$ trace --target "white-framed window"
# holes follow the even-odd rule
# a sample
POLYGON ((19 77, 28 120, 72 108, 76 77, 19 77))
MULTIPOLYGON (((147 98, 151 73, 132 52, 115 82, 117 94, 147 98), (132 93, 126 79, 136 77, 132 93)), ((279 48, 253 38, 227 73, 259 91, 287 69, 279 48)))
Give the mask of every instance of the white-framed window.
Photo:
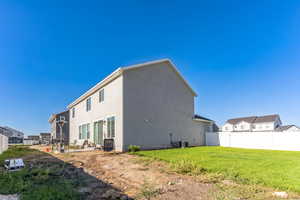
POLYGON ((107 137, 110 138, 114 138, 115 136, 115 117, 110 117, 108 118, 107 119, 107 137))
POLYGON ((91 97, 89 97, 86 101, 86 111, 90 111, 91 109, 91 97))
POLYGON ((103 102, 104 100, 104 89, 101 89, 99 92, 99 102, 103 102))
POLYGON ((90 124, 88 123, 89 124, 84 124, 79 126, 79 139, 89 139, 90 137, 90 124))
POLYGON ((79 139, 80 139, 84 138, 82 136, 82 126, 80 124, 79 129, 79 139))
POLYGON ((75 107, 73 107, 72 110, 72 118, 76 117, 75 116, 75 107))
POLYGON ((244 129, 244 125, 241 125, 240 128, 243 129, 244 129))
POLYGON ((226 125, 225 130, 228 130, 228 127, 226 125))
POLYGON ((257 127, 254 125, 252 125, 252 128, 255 129, 257 127))
POLYGON ((60 121, 65 121, 65 116, 58 116, 60 117, 60 121))

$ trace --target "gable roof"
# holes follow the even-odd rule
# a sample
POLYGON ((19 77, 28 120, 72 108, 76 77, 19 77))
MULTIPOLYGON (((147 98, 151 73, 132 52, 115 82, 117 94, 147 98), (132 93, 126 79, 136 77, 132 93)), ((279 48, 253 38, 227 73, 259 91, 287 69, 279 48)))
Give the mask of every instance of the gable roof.
POLYGON ((240 122, 243 121, 250 123, 259 123, 272 122, 276 121, 277 118, 279 118, 279 115, 275 114, 273 115, 257 116, 244 117, 240 118, 235 118, 227 120, 227 122, 225 123, 236 124, 240 122))
POLYGON ((291 128, 291 127, 295 127, 299 129, 300 129, 298 126, 294 125, 286 125, 284 126, 280 126, 277 128, 275 129, 278 131, 285 131, 291 128))
POLYGON ((277 118, 279 118, 279 115, 275 114, 273 115, 268 115, 257 117, 254 123, 259 123, 272 122, 276 121, 277 118))
POLYGON ((253 123, 257 117, 255 116, 249 116, 251 117, 247 117, 235 118, 227 120, 227 123, 234 124, 236 124, 243 121, 250 123, 253 123))
POLYGON ((114 80, 123 74, 125 71, 130 70, 138 69, 139 68, 149 66, 156 64, 165 63, 169 65, 174 71, 177 75, 183 82, 186 86, 192 93, 195 96, 197 96, 196 92, 195 92, 187 82, 176 68, 174 64, 168 59, 159 59, 161 60, 157 60, 129 66, 121 67, 116 70, 105 78, 90 89, 74 101, 67 106, 68 110, 69 109, 76 105, 94 93, 98 90, 114 80))

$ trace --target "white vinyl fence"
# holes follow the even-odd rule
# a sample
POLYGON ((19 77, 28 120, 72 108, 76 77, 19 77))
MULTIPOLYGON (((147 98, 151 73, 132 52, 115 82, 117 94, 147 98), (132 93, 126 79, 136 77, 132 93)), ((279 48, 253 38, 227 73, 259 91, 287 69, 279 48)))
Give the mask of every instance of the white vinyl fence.
POLYGON ((8 149, 8 137, 1 134, 0 135, 0 154, 6 150, 8 149))
POLYGON ((295 132, 206 132, 206 146, 217 146, 232 147, 245 148, 260 149, 283 150, 300 151, 300 132, 295 132))

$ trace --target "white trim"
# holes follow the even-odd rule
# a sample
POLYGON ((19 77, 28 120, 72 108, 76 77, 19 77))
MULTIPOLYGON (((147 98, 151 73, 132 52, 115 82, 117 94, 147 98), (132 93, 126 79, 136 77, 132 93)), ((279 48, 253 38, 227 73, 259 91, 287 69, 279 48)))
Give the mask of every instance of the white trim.
POLYGON ((123 74, 124 71, 137 69, 138 68, 166 62, 167 63, 171 66, 174 71, 178 76, 184 83, 189 89, 196 98, 197 96, 196 92, 190 87, 190 86, 177 69, 175 65, 168 59, 160 59, 162 60, 158 60, 144 63, 140 64, 133 65, 125 67, 121 67, 116 70, 108 76, 94 86, 78 98, 67 106, 68 109, 70 109, 82 101, 102 88, 109 83, 114 80, 118 77, 123 74))
POLYGON ((214 121, 207 120, 201 119, 193 118, 194 121, 205 122, 213 123, 214 121))

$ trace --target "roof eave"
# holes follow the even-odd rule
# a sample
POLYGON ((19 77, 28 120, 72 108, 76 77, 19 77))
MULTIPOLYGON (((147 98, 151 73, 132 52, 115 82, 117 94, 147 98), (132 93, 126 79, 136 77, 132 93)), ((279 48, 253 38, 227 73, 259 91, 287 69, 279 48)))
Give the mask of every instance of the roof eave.
POLYGON ((96 91, 104 86, 118 77, 123 73, 123 69, 121 68, 119 68, 113 72, 108 76, 91 88, 86 92, 74 101, 67 106, 68 109, 72 109, 71 108, 79 103, 85 99, 92 94, 96 92, 96 91))
POLYGON ((214 121, 212 120, 207 120, 195 118, 192 119, 195 121, 203 122, 214 123, 214 121))

